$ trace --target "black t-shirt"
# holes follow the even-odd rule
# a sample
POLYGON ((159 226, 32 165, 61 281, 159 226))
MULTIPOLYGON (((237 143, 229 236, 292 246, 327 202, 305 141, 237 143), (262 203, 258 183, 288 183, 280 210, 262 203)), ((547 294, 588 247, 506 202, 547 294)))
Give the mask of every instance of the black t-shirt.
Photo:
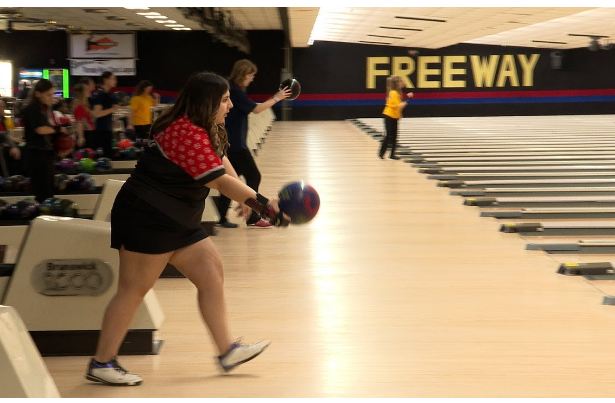
POLYGON ((249 149, 247 145, 248 123, 248 116, 258 104, 251 100, 241 88, 231 82, 229 91, 231 100, 233 107, 228 114, 225 120, 225 126, 230 144, 228 152, 238 152, 249 149))
MULTIPOLYGON (((92 99, 92 110, 97 105, 101 105, 103 110, 109 109, 115 104, 119 103, 113 94, 100 89, 92 99)), ((108 114, 108 115, 96 118, 95 126, 97 131, 112 131, 112 114, 108 114)))
POLYGON ((36 133, 36 129, 42 126, 54 127, 50 124, 46 109, 42 109, 36 104, 32 102, 22 111, 22 117, 24 124, 24 136, 27 148, 32 148, 49 150, 53 150, 52 139, 53 134, 47 135, 41 135, 36 133))
POLYGON ((186 119, 182 118, 174 123, 161 134, 156 135, 155 140, 149 141, 136 165, 135 169, 124 185, 130 191, 160 211, 188 228, 199 228, 201 221, 206 199, 210 189, 204 185, 226 173, 222 161, 214 152, 205 131, 189 123, 186 119))

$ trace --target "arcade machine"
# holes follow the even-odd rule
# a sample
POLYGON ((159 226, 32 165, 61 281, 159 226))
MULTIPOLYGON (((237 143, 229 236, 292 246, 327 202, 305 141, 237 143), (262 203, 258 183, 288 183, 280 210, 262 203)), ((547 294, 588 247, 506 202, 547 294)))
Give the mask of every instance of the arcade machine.
POLYGON ((69 98, 69 69, 43 69, 43 78, 50 80, 53 83, 55 91, 55 96, 57 97, 66 99, 69 98))
MULTIPOLYGON (((18 77, 19 87, 19 91, 23 92, 24 88, 31 88, 35 83, 37 81, 43 78, 43 69, 30 69, 20 68, 18 77)), ((19 97, 21 94, 18 93, 17 96, 19 97)), ((25 98, 24 96, 19 98, 25 98)))

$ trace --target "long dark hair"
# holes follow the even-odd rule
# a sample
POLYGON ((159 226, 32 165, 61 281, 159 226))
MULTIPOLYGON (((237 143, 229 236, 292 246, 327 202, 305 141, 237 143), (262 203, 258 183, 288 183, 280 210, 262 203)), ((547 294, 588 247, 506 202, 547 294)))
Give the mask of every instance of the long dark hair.
POLYGON ((164 130, 182 115, 186 116, 192 123, 206 130, 212 145, 218 155, 224 155, 229 144, 228 137, 224 125, 216 125, 215 120, 219 110, 222 97, 229 89, 227 80, 216 74, 208 72, 201 72, 191 76, 180 92, 176 102, 162 113, 154 122, 150 131, 150 137, 164 130))
POLYGON ((29 103, 35 105, 39 108, 48 107, 41 102, 40 98, 35 95, 35 92, 43 93, 48 91, 53 88, 53 84, 50 80, 46 79, 40 79, 35 85, 32 91, 32 97, 29 103))
POLYGON ((143 93, 147 87, 153 87, 154 84, 151 81, 147 80, 142 80, 136 85, 135 90, 133 94, 133 96, 138 96, 142 94, 144 94, 143 93))

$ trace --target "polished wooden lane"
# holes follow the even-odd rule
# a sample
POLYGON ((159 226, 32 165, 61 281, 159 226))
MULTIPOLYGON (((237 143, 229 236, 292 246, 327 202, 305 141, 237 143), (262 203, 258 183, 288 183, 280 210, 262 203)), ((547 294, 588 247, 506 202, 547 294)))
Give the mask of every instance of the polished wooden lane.
POLYGON ((167 318, 157 335, 166 342, 157 356, 120 356, 120 363, 145 378, 141 387, 114 388, 91 384, 83 378, 88 357, 48 357, 44 359, 63 397, 548 397, 609 397, 613 395, 615 307, 602 305, 603 292, 582 277, 558 276, 556 259, 541 251, 529 251, 523 238, 499 232, 500 221, 479 216, 478 209, 461 205, 460 199, 404 162, 377 158, 379 143, 348 122, 276 122, 258 154, 257 162, 263 174, 262 193, 272 197, 285 182, 304 178, 321 193, 321 210, 313 223, 281 229, 221 229, 214 240, 225 265, 225 283, 232 332, 249 342, 267 338, 273 343, 261 356, 222 377, 214 362, 215 351, 197 312, 194 287, 185 279, 160 279, 155 288, 167 318))

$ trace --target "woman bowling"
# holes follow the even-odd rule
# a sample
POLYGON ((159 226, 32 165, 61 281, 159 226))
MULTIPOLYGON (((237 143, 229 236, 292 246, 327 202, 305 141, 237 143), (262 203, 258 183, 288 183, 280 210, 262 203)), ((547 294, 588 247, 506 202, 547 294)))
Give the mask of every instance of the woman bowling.
POLYGON ((233 340, 229 332, 223 285, 223 266, 216 248, 201 226, 201 219, 209 189, 215 189, 242 204, 241 215, 244 219, 250 216, 251 208, 274 225, 287 226, 290 218, 278 211, 277 200, 270 201, 240 181, 225 154, 228 143, 224 123, 225 117, 233 106, 230 99, 228 82, 222 77, 211 73, 198 73, 189 79, 174 105, 163 112, 153 124, 148 144, 133 172, 118 194, 111 211, 111 246, 119 251, 119 277, 117 293, 110 302, 105 313, 96 353, 87 369, 86 379, 109 385, 138 385, 143 381, 141 377, 122 368, 116 357, 136 310, 167 264, 172 264, 198 288, 197 297, 201 315, 219 352, 218 362, 222 370, 228 371, 260 354, 269 345, 268 340, 245 346, 233 340))

